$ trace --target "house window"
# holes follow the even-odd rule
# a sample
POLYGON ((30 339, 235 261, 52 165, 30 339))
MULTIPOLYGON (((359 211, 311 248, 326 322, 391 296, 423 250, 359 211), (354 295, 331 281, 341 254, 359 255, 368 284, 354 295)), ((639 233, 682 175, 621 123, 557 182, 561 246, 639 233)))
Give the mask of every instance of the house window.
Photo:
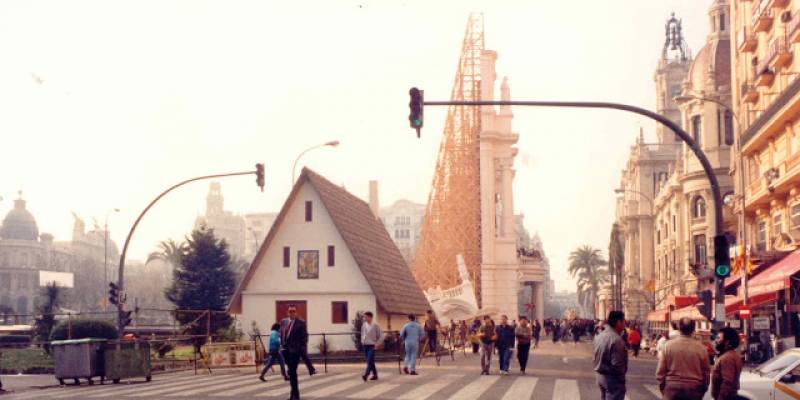
POLYGON ((706 214, 706 206, 705 201, 702 196, 697 196, 694 201, 692 205, 692 212, 693 218, 705 218, 706 214))
POLYGON ((706 239, 705 235, 695 235, 694 238, 695 260, 695 263, 706 264, 706 256, 707 252, 706 245, 706 239))
POLYGON ((691 118, 692 133, 694 141, 695 141, 698 147, 702 147, 701 124, 701 118, 699 115, 691 118))
POLYGON ((772 216, 773 222, 773 236, 776 237, 782 233, 783 232, 782 219, 782 213, 777 213, 772 216))
POLYGON ((757 251, 766 251, 767 235, 767 223, 765 219, 762 219, 758 224, 757 240, 756 247, 757 251))
POLYGON ((287 268, 290 267, 290 247, 286 246, 284 247, 283 248, 283 267, 287 268))
POLYGON ((344 301, 335 301, 331 303, 332 305, 332 324, 348 324, 348 303, 344 301))
POLYGON ((330 244, 327 248, 327 264, 330 268, 331 267, 335 266, 335 246, 331 245, 330 244))
POLYGON ((800 229, 800 203, 796 204, 791 207, 791 225, 792 229, 800 229))
POLYGON ((725 144, 729 146, 734 144, 734 139, 733 115, 730 110, 729 110, 724 111, 724 127, 725 135, 724 133, 725 140, 725 144))
POLYGON ((312 201, 306 201, 305 204, 305 221, 307 222, 311 222, 312 220, 313 210, 312 201))

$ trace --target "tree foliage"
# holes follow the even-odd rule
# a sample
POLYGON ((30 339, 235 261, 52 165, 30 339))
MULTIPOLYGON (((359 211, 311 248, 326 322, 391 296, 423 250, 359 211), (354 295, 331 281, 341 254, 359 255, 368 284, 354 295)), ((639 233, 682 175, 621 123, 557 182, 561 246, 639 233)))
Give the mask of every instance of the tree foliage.
POLYGON ((577 278, 577 291, 579 303, 585 307, 590 315, 595 316, 595 312, 598 292, 602 284, 608 282, 608 269, 605 267, 609 264, 603 257, 600 250, 587 245, 579 247, 570 253, 568 271, 572 277, 577 278))
MULTIPOLYGON (((49 340, 52 331, 55 324, 55 314, 60 307, 62 299, 62 288, 58 286, 56 282, 52 282, 41 288, 40 294, 36 301, 36 316, 34 326, 34 335, 37 340, 45 342, 49 340)), ((49 347, 45 345, 45 351, 49 353, 49 347)))
POLYGON ((159 242, 157 246, 158 250, 150 253, 147 258, 146 263, 150 263, 151 261, 160 260, 167 264, 174 269, 181 265, 181 256, 186 249, 187 244, 184 241, 179 243, 172 239, 167 239, 169 240, 159 242))
MULTIPOLYGON (((235 275, 232 270, 226 242, 215 237, 212 229, 201 228, 193 231, 184 246, 180 246, 179 265, 174 269, 172 285, 166 290, 166 297, 180 310, 200 310, 225 311, 235 289, 235 275)), ((228 314, 220 312, 211 314, 210 333, 207 329, 209 321, 205 317, 198 319, 201 313, 176 313, 176 319, 185 326, 187 333, 195 335, 215 334, 219 331, 227 329, 234 321, 228 314)))

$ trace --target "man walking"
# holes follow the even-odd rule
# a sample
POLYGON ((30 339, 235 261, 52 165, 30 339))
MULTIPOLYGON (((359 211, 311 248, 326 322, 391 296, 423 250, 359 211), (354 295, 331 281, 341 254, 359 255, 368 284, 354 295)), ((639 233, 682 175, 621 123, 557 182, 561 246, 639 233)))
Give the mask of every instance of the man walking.
POLYGON ((437 335, 440 324, 433 311, 429 309, 426 313, 427 317, 424 326, 427 335, 428 343, 428 350, 436 354, 437 349, 437 335))
POLYGON ((667 342, 663 356, 659 359, 656 374, 660 389, 663 395, 663 400, 701 400, 709 386, 710 372, 708 353, 705 347, 697 340, 692 337, 695 329, 695 322, 688 317, 680 318, 679 325, 680 336, 667 342))
POLYGON ((712 377, 711 381, 712 387, 711 391, 713 400, 736 400, 740 398, 737 395, 739 388, 740 375, 742 370, 743 363, 741 357, 737 351, 740 341, 738 333, 734 328, 726 327, 720 331, 717 338, 716 349, 719 353, 719 357, 712 370, 712 377))
POLYGON ((520 367, 520 371, 524 376, 528 361, 532 338, 533 338, 533 329, 528 323, 528 319, 524 316, 520 316, 520 324, 516 329, 515 334, 517 341, 517 356, 520 367))
POLYGON ((532 330, 533 343, 533 347, 536 348, 538 347, 540 337, 542 328, 540 323, 539 323, 538 319, 533 319, 532 330))
POLYGON ((496 330, 497 338, 496 345, 498 354, 500 374, 503 375, 508 375, 509 371, 510 358, 511 358, 515 335, 514 329, 508 322, 508 317, 505 315, 501 315, 501 321, 496 330))
POLYGON ((625 320, 623 311, 610 311, 605 326, 602 332, 595 336, 593 347, 593 364, 601 394, 601 400, 624 400, 626 391, 626 381, 625 376, 627 372, 628 356, 624 341, 619 334, 624 331, 625 320))
POLYGON ((403 371, 405 374, 418 375, 416 371, 416 360, 420 342, 423 338, 424 332, 421 325, 416 320, 416 316, 413 314, 408 314, 408 321, 402 328, 400 332, 400 338, 404 341, 405 351, 405 357, 403 371))
POLYGON ((291 390, 289 400, 300 400, 298 381, 297 370, 300 359, 307 346, 308 336, 306 324, 303 320, 297 317, 297 310, 294 305, 290 305, 287 310, 289 316, 282 320, 280 325, 281 333, 281 344, 283 347, 283 355, 287 365, 291 390))
POLYGON ((377 322, 373 322, 373 313, 369 311, 364 313, 364 322, 361 328, 361 340, 365 354, 366 362, 366 367, 364 375, 361 376, 365 383, 371 373, 372 375, 369 380, 378 380, 378 375, 375 363, 375 348, 380 342, 382 337, 381 330, 377 322))
POLYGON ((492 355, 494 348, 494 344, 497 339, 495 325, 489 316, 484 316, 484 324, 479 328, 478 335, 481 345, 481 366, 482 370, 481 375, 489 375, 492 355))

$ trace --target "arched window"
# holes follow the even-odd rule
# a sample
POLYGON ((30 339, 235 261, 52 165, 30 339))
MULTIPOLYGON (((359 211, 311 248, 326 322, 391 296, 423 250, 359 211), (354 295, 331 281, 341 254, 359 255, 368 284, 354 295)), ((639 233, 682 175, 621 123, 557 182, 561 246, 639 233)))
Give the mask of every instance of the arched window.
POLYGON ((704 198, 701 196, 697 196, 694 200, 692 204, 692 214, 693 218, 705 218, 706 214, 706 204, 704 198))

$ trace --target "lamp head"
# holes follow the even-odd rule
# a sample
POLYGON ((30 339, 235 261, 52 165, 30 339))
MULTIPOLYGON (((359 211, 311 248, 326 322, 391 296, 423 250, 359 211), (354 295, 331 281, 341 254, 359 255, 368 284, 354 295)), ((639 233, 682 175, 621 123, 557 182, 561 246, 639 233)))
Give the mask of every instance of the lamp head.
POLYGON ((673 99, 676 103, 681 104, 689 101, 692 100, 699 99, 695 96, 682 94, 677 96, 673 97, 673 99))
POLYGON ((325 143, 326 147, 327 146, 335 147, 339 145, 341 143, 337 140, 335 140, 325 143))
POLYGON ((626 191, 623 189, 616 188, 615 190, 614 188, 614 193, 618 194, 622 194, 626 191))

